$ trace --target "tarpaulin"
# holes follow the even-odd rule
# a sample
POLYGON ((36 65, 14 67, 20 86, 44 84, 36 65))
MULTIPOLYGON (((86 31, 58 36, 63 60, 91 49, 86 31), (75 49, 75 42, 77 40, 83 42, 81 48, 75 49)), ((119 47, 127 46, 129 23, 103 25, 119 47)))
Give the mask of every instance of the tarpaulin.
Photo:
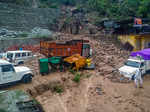
POLYGON ((141 51, 133 52, 132 52, 130 56, 134 57, 139 56, 140 56, 145 60, 150 60, 150 48, 142 50, 141 51))

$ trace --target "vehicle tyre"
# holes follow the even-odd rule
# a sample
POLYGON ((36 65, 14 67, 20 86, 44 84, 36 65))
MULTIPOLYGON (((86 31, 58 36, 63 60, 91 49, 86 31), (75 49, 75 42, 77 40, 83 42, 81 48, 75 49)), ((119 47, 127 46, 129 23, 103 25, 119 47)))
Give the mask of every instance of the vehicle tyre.
POLYGON ((22 80, 23 83, 30 83, 32 80, 32 75, 30 74, 26 75, 25 75, 22 80))

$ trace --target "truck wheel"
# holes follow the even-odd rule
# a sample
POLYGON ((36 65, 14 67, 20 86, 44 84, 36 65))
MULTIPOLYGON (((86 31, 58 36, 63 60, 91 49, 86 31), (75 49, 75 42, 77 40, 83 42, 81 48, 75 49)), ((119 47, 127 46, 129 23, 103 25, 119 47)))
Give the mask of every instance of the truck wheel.
POLYGON ((22 80, 23 83, 30 83, 32 81, 32 77, 29 73, 28 75, 25 75, 22 80))

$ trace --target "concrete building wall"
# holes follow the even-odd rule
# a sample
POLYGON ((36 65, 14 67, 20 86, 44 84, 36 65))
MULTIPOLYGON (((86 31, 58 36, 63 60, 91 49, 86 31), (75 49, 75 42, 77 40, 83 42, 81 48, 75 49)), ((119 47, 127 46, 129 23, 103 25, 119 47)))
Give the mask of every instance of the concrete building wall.
MULTIPOLYGON (((135 48, 136 48, 136 41, 135 36, 131 35, 119 35, 118 38, 124 45, 128 42, 129 44, 130 42, 130 46, 131 45, 135 48)), ((134 49, 134 50, 135 50, 136 49, 134 49)))
POLYGON ((131 44, 129 45, 132 45, 134 47, 133 51, 136 51, 141 50, 147 48, 149 48, 150 46, 150 34, 142 34, 140 35, 122 35, 118 36, 118 39, 125 45, 127 42, 131 44))

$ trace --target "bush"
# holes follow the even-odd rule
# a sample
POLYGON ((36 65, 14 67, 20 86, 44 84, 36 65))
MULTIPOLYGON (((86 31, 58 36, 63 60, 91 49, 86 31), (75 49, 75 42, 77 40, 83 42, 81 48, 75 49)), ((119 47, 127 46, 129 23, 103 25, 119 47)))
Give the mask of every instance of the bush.
POLYGON ((0 109, 0 112, 8 112, 2 109, 0 109))
POLYGON ((48 5, 44 4, 40 4, 38 8, 48 8, 48 5))
POLYGON ((24 32, 19 35, 21 37, 28 37, 28 33, 24 32))
POLYGON ((69 69, 69 72, 73 74, 74 76, 76 72, 72 69, 69 69))
POLYGON ((87 74, 86 76, 87 78, 91 77, 91 74, 87 74))
POLYGON ((57 85, 53 87, 53 92, 60 93, 62 93, 64 90, 62 86, 61 85, 57 85))
POLYGON ((53 4, 48 7, 50 8, 55 8, 53 9, 58 8, 58 4, 53 4))
POLYGON ((25 0, 15 0, 15 3, 18 5, 24 5, 25 4, 25 0))
POLYGON ((81 75, 80 74, 76 74, 73 80, 74 82, 79 83, 80 81, 81 75))

